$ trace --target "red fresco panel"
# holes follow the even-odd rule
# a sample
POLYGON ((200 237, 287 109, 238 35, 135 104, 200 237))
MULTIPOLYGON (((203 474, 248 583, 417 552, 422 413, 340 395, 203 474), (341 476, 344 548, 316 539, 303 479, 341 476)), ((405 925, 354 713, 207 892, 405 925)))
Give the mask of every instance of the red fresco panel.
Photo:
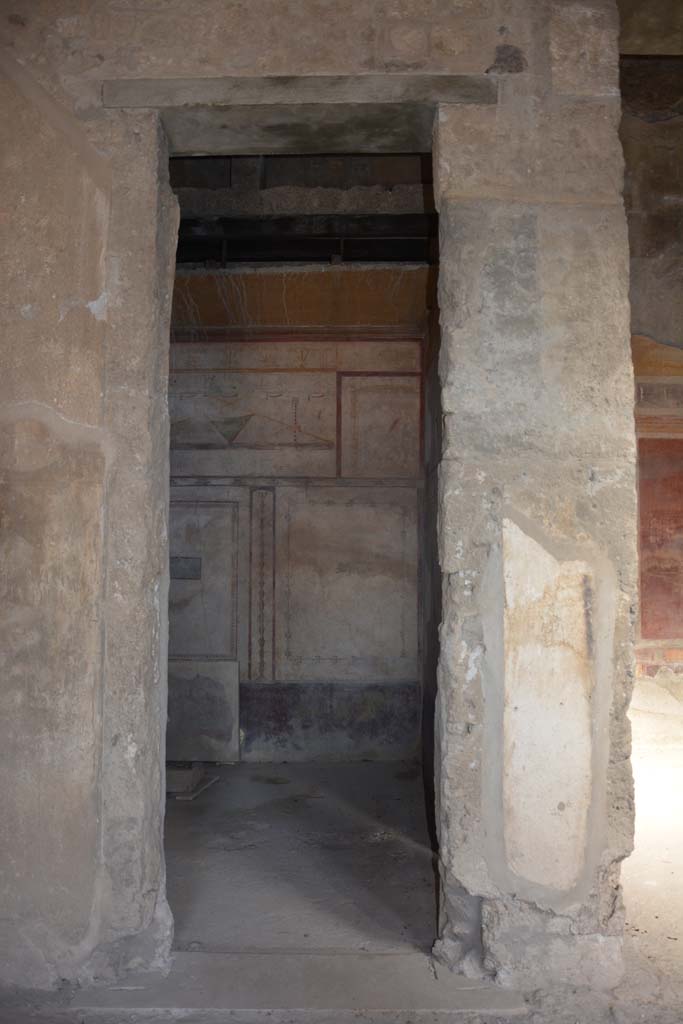
POLYGON ((675 438, 659 439, 642 437, 639 442, 640 563, 641 595, 641 635, 644 640, 683 639, 683 439, 675 438))

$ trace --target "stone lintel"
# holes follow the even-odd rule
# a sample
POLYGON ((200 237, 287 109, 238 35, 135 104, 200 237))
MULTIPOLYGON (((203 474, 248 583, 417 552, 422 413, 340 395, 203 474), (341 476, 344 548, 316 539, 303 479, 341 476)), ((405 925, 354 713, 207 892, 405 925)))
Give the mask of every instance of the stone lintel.
POLYGON ((170 109, 186 107, 323 104, 411 104, 462 103, 495 104, 497 96, 496 80, 483 74, 475 75, 372 74, 368 75, 338 75, 151 79, 137 78, 106 80, 101 87, 104 107, 140 107, 170 109))

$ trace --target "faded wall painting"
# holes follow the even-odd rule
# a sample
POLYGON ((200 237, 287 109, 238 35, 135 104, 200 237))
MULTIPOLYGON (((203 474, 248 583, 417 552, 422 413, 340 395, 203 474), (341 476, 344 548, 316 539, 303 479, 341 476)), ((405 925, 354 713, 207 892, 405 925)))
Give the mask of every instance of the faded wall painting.
POLYGON ((680 639, 683 620, 683 438, 639 438, 640 551, 641 567, 641 635, 644 640, 680 639))
POLYGON ((655 674, 661 664, 683 663, 683 354, 679 349, 636 335, 632 340, 636 390, 635 416, 638 439, 640 577, 640 641, 638 645, 638 660, 642 673, 655 674))
POLYGON ((171 430, 172 474, 273 476, 278 475, 309 476, 335 476, 335 402, 334 381, 329 375, 314 373, 243 372, 174 374, 171 383, 171 430))
POLYGON ((276 530, 277 568, 275 595, 277 610, 277 678, 284 680, 408 681, 417 679, 417 513, 415 492, 404 488, 284 487, 279 490, 276 530))
MULTIPOLYGON (((238 690, 220 689, 218 663, 232 659, 238 664, 242 704, 242 755, 257 760, 273 757, 340 756, 405 756, 415 750, 419 720, 418 624, 418 501, 422 477, 420 338, 395 332, 336 332, 215 335, 212 341, 175 340, 172 345, 169 401, 171 416, 171 543, 170 650, 173 659, 200 661, 204 690, 216 662, 214 694, 229 702, 225 715, 233 721, 237 712, 238 690), (348 686, 368 690, 361 706, 348 686), (369 732, 359 707, 377 718, 369 732), (360 728, 364 730, 362 749, 356 741, 360 728)), ((189 728, 193 727, 185 670, 182 686, 183 713, 189 728)))
POLYGON ((420 451, 421 433, 416 427, 421 418, 421 379, 413 374, 358 373, 339 373, 341 442, 339 448, 341 476, 357 477, 416 478, 420 472, 421 455, 420 451))

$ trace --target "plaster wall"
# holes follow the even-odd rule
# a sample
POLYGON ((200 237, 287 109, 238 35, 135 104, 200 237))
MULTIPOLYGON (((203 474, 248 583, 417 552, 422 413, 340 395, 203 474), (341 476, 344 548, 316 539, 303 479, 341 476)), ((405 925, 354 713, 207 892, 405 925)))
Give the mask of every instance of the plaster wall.
MULTIPOLYGON (((213 664, 218 721, 240 721, 242 759, 256 761, 403 759, 417 755, 420 713, 418 516, 422 493, 422 331, 427 273, 425 267, 295 267, 177 273, 169 397, 171 428, 171 554, 169 708, 172 722, 182 720, 184 750, 195 749, 194 759, 210 759, 214 748, 202 699, 193 707, 185 678, 176 686, 176 665, 197 661, 203 693, 213 664), (226 658, 239 667, 239 691, 221 683, 226 658)), ((177 729, 167 755, 177 757, 177 729)))
MULTIPOLYGON (((182 92, 184 77, 342 74, 361 88, 364 74, 473 75, 478 83, 465 104, 445 103, 438 111, 435 140, 441 237, 441 379, 445 432, 440 474, 439 550, 444 582, 437 716, 437 804, 443 896, 439 955, 450 964, 532 988, 555 980, 611 985, 620 971, 619 863, 631 847, 632 797, 626 708, 631 680, 635 579, 635 466, 627 284, 627 239, 621 196, 616 12, 611 2, 427 3, 254 3, 232 15, 221 2, 132 6, 109 0, 85 8, 65 0, 18 0, 5 15, 3 170, 14 241, 6 268, 10 304, 3 416, 14 506, 8 528, 12 555, 4 585, 13 620, 36 628, 15 630, 3 648, 14 659, 2 736, 15 737, 3 812, 3 892, 12 895, 3 925, 2 980, 41 985, 165 962, 170 936, 161 845, 167 531, 167 345, 175 207, 166 185, 164 139, 156 110, 101 107, 103 79, 172 79, 182 92), (521 741, 564 684, 571 699, 561 729, 581 730, 584 765, 590 748, 590 782, 573 785, 573 866, 550 873, 533 836, 514 859, 499 802, 510 767, 502 735, 517 727, 521 741), (548 566, 545 608, 559 579, 570 579, 572 616, 576 613, 577 573, 605 581, 603 594, 584 598, 585 629, 576 642, 579 671, 570 678, 547 673, 543 636, 528 666, 527 723, 508 724, 519 638, 505 626, 504 603, 534 541, 548 566), (52 844, 49 864, 36 861, 47 833, 52 844), (579 681, 590 679, 594 696, 588 710, 579 681), (38 513, 31 499, 44 491, 51 496, 38 513), (25 737, 41 736, 40 757, 25 737)), ((544 808, 543 832, 567 826, 551 815, 537 771, 523 798, 544 808)))

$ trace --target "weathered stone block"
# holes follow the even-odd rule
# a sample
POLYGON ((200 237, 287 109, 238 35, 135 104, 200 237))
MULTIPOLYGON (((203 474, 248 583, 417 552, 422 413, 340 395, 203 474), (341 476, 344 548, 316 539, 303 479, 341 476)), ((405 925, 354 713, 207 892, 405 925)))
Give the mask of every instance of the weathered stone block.
POLYGON ((622 941, 620 936, 580 933, 573 926, 570 917, 545 914, 532 905, 517 900, 493 901, 484 899, 482 907, 482 935, 486 952, 484 962, 499 983, 520 987, 527 990, 551 987, 555 985, 578 986, 595 989, 609 989, 617 985, 623 976, 622 941))
POLYGON ((446 432, 445 457, 456 457, 463 449, 494 455, 503 443, 519 450, 602 458, 632 451, 632 375, 628 353, 626 232, 623 211, 613 206, 594 208, 518 205, 510 209, 499 203, 447 203, 442 209, 442 254, 439 305, 455 308, 453 320, 441 320, 445 340, 440 359, 446 432), (613 253, 612 274, 604 275, 604 258, 613 253))
POLYGON ((553 5, 550 21, 550 34, 551 78, 553 91, 557 94, 596 96, 619 96, 617 37, 619 28, 617 13, 612 4, 605 3, 588 6, 583 3, 571 2, 553 5))
POLYGON ((435 190, 438 204, 449 198, 469 199, 486 198, 531 202, 588 202, 602 204, 620 204, 623 160, 616 131, 620 109, 618 96, 601 100, 556 97, 544 100, 532 95, 515 95, 511 91, 509 97, 497 107, 441 105, 438 111, 436 129, 435 190))

